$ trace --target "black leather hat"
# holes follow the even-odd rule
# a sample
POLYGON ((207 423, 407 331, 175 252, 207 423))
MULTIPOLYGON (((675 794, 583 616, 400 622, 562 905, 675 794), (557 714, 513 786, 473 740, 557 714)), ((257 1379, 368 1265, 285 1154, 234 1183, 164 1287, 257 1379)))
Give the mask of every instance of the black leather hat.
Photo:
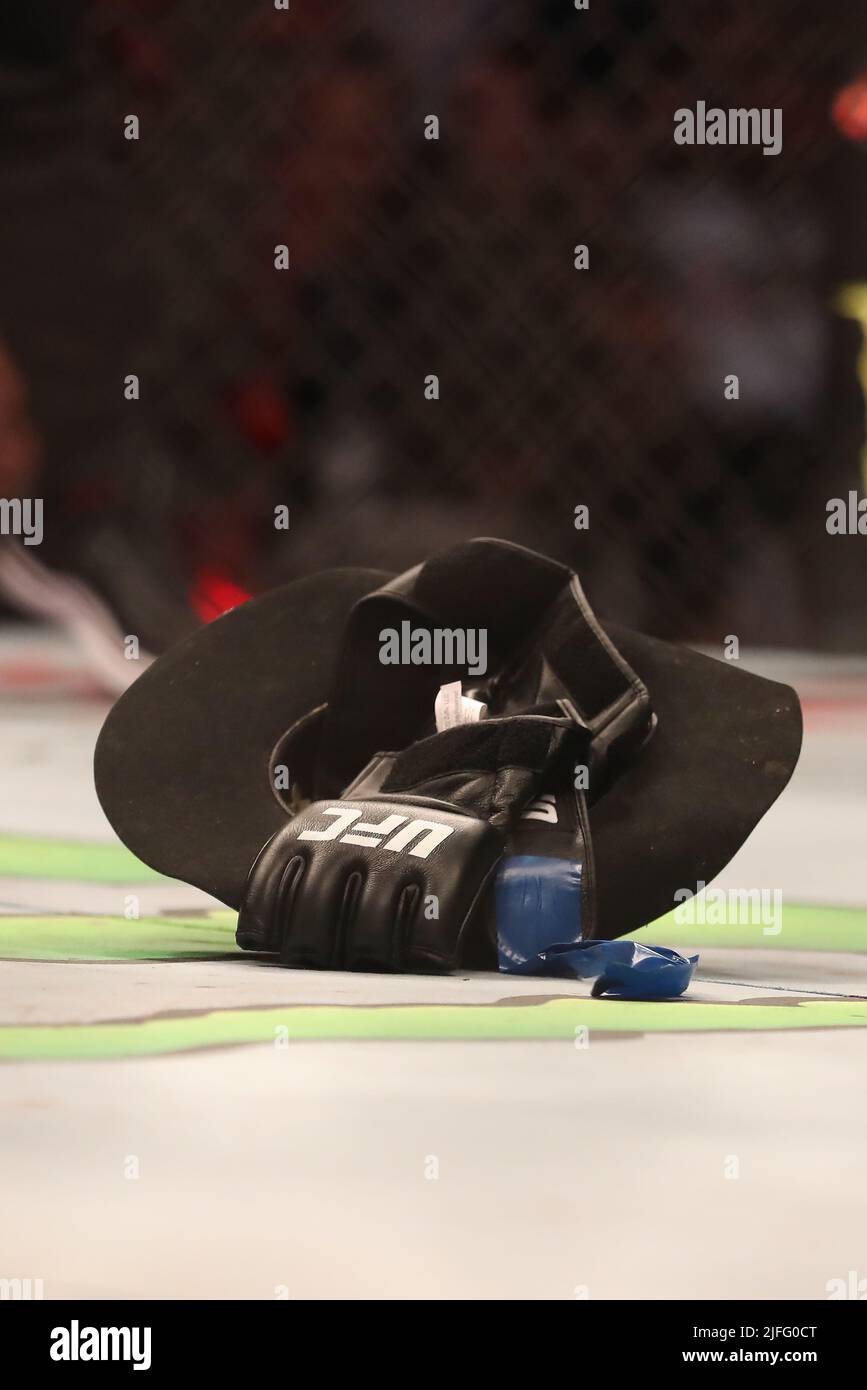
POLYGON ((99 800, 120 838, 146 863, 239 908, 250 868, 263 846, 307 800, 338 796, 380 749, 404 749, 433 733, 433 702, 441 685, 456 680, 495 714, 555 710, 575 723, 589 772, 586 806, 593 906, 585 936, 611 938, 640 927, 673 907, 675 892, 709 882, 733 856, 788 782, 799 756, 802 729, 799 704, 793 689, 687 649, 595 618, 575 575, 555 562, 507 542, 481 539, 454 546, 399 577, 368 569, 330 570, 306 577, 245 603, 171 648, 150 666, 111 709, 96 746, 95 771, 99 800), (488 669, 471 676, 463 662, 382 664, 383 631, 485 631, 488 669))

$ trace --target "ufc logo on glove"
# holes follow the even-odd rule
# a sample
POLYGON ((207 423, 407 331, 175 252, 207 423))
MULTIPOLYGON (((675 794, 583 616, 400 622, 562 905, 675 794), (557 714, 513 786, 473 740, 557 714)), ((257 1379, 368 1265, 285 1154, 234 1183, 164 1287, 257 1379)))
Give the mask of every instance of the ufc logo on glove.
MULTIPOLYGON (((240 937, 250 949, 277 950, 283 963, 299 967, 383 970, 453 968, 476 906, 503 853, 503 835, 483 817, 429 797, 380 792, 369 797, 365 792, 337 802, 315 801, 283 826, 262 850, 248 876, 239 918, 240 937), (431 898, 437 900, 436 914, 424 911, 431 898)), ((375 759, 369 775, 378 781, 380 765, 375 759)))
POLYGON ((363 846, 379 847, 397 853, 405 851, 417 858, 426 859, 437 846, 454 833, 454 827, 420 819, 410 819, 400 814, 390 814, 378 823, 359 821, 362 811, 339 807, 329 807, 322 810, 322 815, 336 818, 333 823, 324 830, 307 829, 298 835, 298 840, 325 841, 338 840, 342 843, 363 846), (412 848, 412 842, 422 833, 425 837, 412 848), (342 833, 354 825, 353 833, 342 833), (392 837, 382 844, 384 836, 392 837))

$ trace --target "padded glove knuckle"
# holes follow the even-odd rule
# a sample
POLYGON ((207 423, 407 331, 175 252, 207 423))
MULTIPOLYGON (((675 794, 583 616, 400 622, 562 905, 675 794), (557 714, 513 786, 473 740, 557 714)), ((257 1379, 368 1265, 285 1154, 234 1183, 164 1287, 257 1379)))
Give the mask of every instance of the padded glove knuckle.
POLYGON ((486 821, 436 804, 371 799, 313 803, 269 840, 250 871, 239 915, 238 943, 247 949, 278 952, 282 963, 299 967, 368 970, 447 969, 454 964, 461 939, 481 892, 503 853, 503 836, 486 821))

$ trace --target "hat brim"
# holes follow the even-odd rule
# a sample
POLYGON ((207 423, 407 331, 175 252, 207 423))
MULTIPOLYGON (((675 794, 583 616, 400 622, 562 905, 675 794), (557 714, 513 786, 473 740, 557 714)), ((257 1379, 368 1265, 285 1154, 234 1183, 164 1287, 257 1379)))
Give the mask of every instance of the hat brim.
POLYGON ((643 752, 589 810, 597 883, 598 934, 613 938, 638 928, 676 907, 679 888, 695 894, 700 882, 708 883, 725 867, 788 783, 800 755, 803 720, 797 695, 789 686, 743 671, 739 666, 611 624, 602 624, 618 648, 647 685, 659 723, 643 752))
POLYGON ((287 814, 275 791, 271 773, 272 754, 286 730, 327 698, 346 620, 356 601, 391 578, 380 570, 347 568, 305 577, 242 604, 170 648, 145 670, 113 706, 98 737, 94 760, 95 785, 101 805, 118 836, 143 862, 167 876, 181 878, 237 909, 247 872, 262 846, 284 822, 287 814))

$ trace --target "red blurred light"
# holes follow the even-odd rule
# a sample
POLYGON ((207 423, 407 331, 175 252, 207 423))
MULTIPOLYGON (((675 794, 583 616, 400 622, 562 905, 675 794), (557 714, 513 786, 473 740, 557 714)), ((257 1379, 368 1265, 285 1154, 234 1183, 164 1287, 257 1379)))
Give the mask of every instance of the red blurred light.
POLYGON ((190 603, 197 616, 204 622, 210 622, 246 601, 252 596, 239 586, 228 576, 216 570, 201 569, 196 576, 190 596, 190 603))
POLYGON ((265 454, 277 451, 289 440, 293 432, 293 418, 288 404, 283 394, 272 382, 262 378, 253 378, 231 384, 225 395, 225 408, 234 427, 259 452, 265 454))
POLYGON ((867 141, 867 75, 848 85, 839 92, 832 105, 832 116, 837 127, 846 138, 855 141, 867 141))
POLYGON ((170 63, 166 50, 158 39, 148 34, 141 28, 126 26, 114 30, 108 37, 109 47, 115 60, 129 79, 137 88, 150 89, 165 89, 169 84, 170 63))

